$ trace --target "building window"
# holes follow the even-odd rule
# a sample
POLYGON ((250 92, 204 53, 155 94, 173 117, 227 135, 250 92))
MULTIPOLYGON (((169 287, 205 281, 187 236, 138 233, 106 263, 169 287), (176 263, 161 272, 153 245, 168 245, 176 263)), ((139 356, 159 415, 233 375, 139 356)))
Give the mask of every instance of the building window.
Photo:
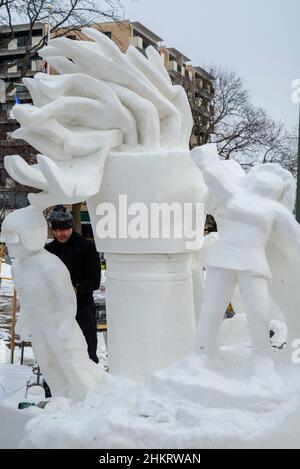
POLYGON ((76 35, 67 35, 67 38, 72 40, 76 40, 77 39, 76 35))
MULTIPOLYGON (((1 187, 5 187, 6 185, 6 176, 5 172, 1 167, 0 169, 0 185, 1 187)), ((2 194, 0 194, 0 205, 1 207, 1 202, 3 198, 2 194)))
POLYGON ((105 34, 105 35, 111 39, 112 39, 112 32, 108 31, 103 33, 105 34))
MULTIPOLYGON (((28 36, 21 36, 17 37, 17 45, 18 49, 20 47, 26 47, 28 39, 28 36)), ((29 40, 29 46, 31 45, 29 40)))
POLYGON ((24 70, 28 71, 31 70, 31 60, 27 58, 26 62, 25 60, 25 56, 24 58, 20 59, 20 61, 17 65, 17 70, 18 72, 24 70))

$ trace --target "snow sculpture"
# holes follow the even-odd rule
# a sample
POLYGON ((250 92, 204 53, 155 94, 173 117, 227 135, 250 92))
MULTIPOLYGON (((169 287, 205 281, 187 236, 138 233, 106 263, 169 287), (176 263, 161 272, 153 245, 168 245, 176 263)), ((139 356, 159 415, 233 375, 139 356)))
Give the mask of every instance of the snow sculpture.
POLYGON ((194 302, 199 304, 199 294, 193 295, 193 280, 198 279, 198 274, 192 275, 192 253, 200 250, 204 221, 203 209, 200 203, 197 212, 194 204, 203 202, 206 189, 200 172, 192 162, 188 145, 192 127, 192 118, 186 94, 181 86, 173 86, 159 53, 152 47, 146 49, 147 58, 131 46, 124 55, 108 37, 91 28, 82 30, 92 41, 74 41, 64 38, 54 38, 40 54, 60 75, 52 76, 37 74, 34 79, 23 79, 31 93, 34 105, 16 105, 12 113, 22 127, 14 133, 14 137, 24 139, 40 151, 37 166, 28 166, 17 154, 6 157, 5 166, 9 174, 17 181, 42 190, 39 194, 30 194, 29 199, 33 206, 43 208, 59 203, 87 202, 98 251, 105 253, 107 264, 107 309, 110 370, 114 373, 125 373, 137 379, 154 370, 162 368, 184 356, 190 351, 195 328, 194 302), (180 204, 181 208, 187 203, 193 204, 192 217, 182 218, 171 217, 170 236, 166 240, 161 232, 153 237, 142 234, 129 238, 122 222, 128 215, 137 226, 142 212, 150 215, 152 203, 168 205, 172 211, 173 203, 180 204), (119 230, 109 229, 105 235, 99 229, 104 217, 102 203, 114 207, 119 230), (188 245, 196 231, 199 238, 197 243, 188 245), (122 206, 119 195, 126 196, 127 207, 122 206), (176 235, 181 228, 182 221, 184 235, 176 235))
POLYGON ((76 313, 76 298, 68 271, 64 264, 55 256, 43 249, 47 238, 47 224, 40 209, 30 206, 23 209, 17 210, 7 216, 3 222, 1 236, 2 241, 6 243, 10 256, 15 258, 12 269, 12 273, 15 287, 19 296, 21 310, 16 328, 22 339, 31 341, 35 356, 41 369, 42 373, 50 387, 53 396, 63 396, 75 399, 84 399, 89 391, 94 390, 96 385, 105 374, 103 370, 91 361, 88 356, 85 339, 75 319, 76 313))
POLYGON ((210 190, 222 205, 224 210, 221 223, 220 236, 206 258, 207 277, 201 313, 197 329, 195 344, 195 350, 203 355, 212 356, 217 353, 217 335, 227 306, 231 299, 236 283, 239 285, 247 317, 252 347, 252 360, 254 375, 265 378, 273 374, 273 363, 270 356, 269 321, 270 295, 286 316, 288 328, 288 341, 290 345, 295 338, 300 338, 300 321, 298 315, 299 301, 298 297, 299 287, 300 228, 291 213, 295 192, 295 181, 289 172, 274 164, 255 166, 247 175, 235 178, 227 172, 224 163, 219 162, 216 145, 210 144, 193 150, 193 159, 201 169, 205 180, 210 190))

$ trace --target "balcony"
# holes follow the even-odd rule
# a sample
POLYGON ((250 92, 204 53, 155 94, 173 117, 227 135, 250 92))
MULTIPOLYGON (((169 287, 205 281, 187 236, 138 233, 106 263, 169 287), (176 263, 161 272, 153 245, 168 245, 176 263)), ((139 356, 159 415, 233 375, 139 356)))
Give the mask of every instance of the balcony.
POLYGON ((133 46, 139 49, 143 49, 144 44, 143 43, 143 38, 139 36, 134 36, 130 38, 129 39, 129 45, 133 46))
MULTIPOLYGON (((167 69, 170 73, 171 71, 173 72, 177 72, 178 70, 178 65, 176 61, 169 61, 167 65, 167 69)), ((180 75, 178 71, 179 76, 180 75)))
POLYGON ((26 47, 19 47, 15 49, 1 48, 0 49, 0 54, 2 57, 6 57, 18 55, 25 55, 26 51, 26 47))
POLYGON ((142 38, 143 42, 143 48, 145 48, 150 45, 151 45, 157 49, 158 49, 158 45, 164 40, 152 31, 145 27, 142 23, 138 22, 132 22, 131 25, 132 25, 132 29, 133 37, 138 37, 142 38))

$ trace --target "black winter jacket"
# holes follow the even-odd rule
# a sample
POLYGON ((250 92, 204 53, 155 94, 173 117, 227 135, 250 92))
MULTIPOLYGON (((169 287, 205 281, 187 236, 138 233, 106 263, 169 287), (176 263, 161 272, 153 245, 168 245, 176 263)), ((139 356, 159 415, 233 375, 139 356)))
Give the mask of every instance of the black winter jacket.
POLYGON ((99 254, 96 250, 94 243, 85 239, 79 234, 73 231, 72 235, 66 243, 61 243, 55 239, 44 247, 46 250, 60 258, 62 262, 66 265, 70 273, 72 283, 77 291, 77 302, 78 306, 93 302, 93 291, 99 288, 101 277, 101 270, 99 254))

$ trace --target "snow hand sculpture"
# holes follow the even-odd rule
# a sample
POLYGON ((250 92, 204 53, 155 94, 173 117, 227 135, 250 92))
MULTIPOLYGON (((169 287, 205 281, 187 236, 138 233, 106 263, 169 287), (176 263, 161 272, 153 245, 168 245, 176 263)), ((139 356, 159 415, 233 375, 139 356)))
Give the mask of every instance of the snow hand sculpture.
MULTIPOLYGON (((138 379, 146 373, 162 368, 184 356, 191 350, 195 326, 195 317, 193 299, 193 282, 197 276, 191 276, 191 252, 199 251, 202 242, 204 185, 201 173, 190 159, 189 142, 193 121, 186 93, 181 86, 173 86, 160 53, 151 46, 146 49, 146 57, 133 47, 129 47, 125 54, 105 35, 92 28, 84 28, 83 33, 93 41, 75 41, 65 38, 54 38, 40 54, 61 75, 36 74, 34 79, 24 79, 32 96, 34 105, 15 105, 13 115, 22 125, 13 135, 25 140, 39 150, 37 165, 29 166, 17 154, 5 157, 5 166, 9 174, 18 182, 40 189, 41 193, 29 195, 30 203, 41 210, 52 205, 86 201, 93 230, 97 251, 104 252, 107 262, 107 292, 106 301, 109 341, 109 366, 112 373, 125 372, 130 376, 138 379), (119 195, 125 196, 129 207, 139 207, 150 215, 153 202, 172 212, 175 203, 183 214, 186 204, 188 216, 170 217, 170 236, 163 237, 160 221, 145 234, 129 235, 128 222, 119 195), (110 226, 102 230, 107 205, 113 208, 117 220, 125 220, 124 225, 116 231, 110 226), (135 340, 128 344, 128 337, 137 327, 140 319, 142 323, 135 340), (180 319, 184 308, 185 312, 184 324, 180 319), (157 292, 153 296, 153 283, 157 292)), ((131 212, 131 217, 137 215, 132 226, 138 226, 139 213, 131 212)))
POLYGON ((31 203, 43 208, 59 203, 74 203, 86 200, 100 190, 105 161, 110 150, 143 152, 150 148, 169 148, 183 147, 187 149, 192 126, 192 119, 186 94, 181 86, 173 86, 159 53, 152 47, 147 48, 147 59, 133 47, 129 47, 125 56, 108 37, 92 28, 86 28, 82 31, 93 41, 75 41, 65 38, 55 38, 40 52, 43 58, 62 75, 36 74, 34 79, 25 78, 24 82, 30 91, 34 105, 16 105, 11 113, 20 123, 22 127, 13 133, 14 138, 22 138, 40 151, 37 165, 29 166, 20 156, 14 155, 5 157, 5 167, 9 174, 18 182, 40 189, 42 193, 29 195, 29 199, 31 203))

